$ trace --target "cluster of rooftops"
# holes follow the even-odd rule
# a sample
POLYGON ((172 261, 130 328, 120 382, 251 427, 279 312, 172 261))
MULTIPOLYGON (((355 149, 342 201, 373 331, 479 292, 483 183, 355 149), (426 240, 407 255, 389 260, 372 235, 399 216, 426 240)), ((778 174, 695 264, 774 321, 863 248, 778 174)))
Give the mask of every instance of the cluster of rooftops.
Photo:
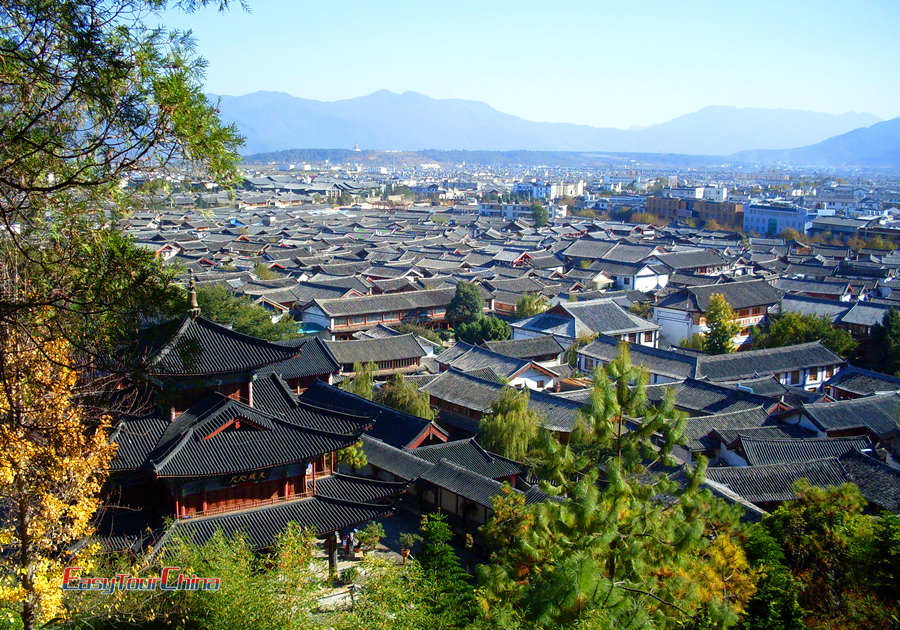
MULTIPOLYGON (((589 371, 613 360, 626 343, 633 361, 649 373, 648 399, 661 401, 666 389, 674 389, 676 407, 688 414, 685 442, 678 455, 686 467, 701 453, 711 459, 706 482, 719 494, 744 505, 751 516, 793 497, 792 483, 802 476, 819 485, 854 481, 873 507, 900 511, 900 431, 900 378, 856 367, 818 342, 710 356, 679 346, 684 331, 702 331, 711 295, 723 294, 746 330, 774 313, 794 311, 824 316, 866 345, 884 314, 900 297, 892 294, 900 254, 745 237, 733 233, 627 224, 571 217, 538 228, 528 222, 452 214, 439 220, 427 211, 316 213, 266 208, 237 217, 176 212, 134 215, 127 227, 141 245, 190 270, 198 285, 219 284, 268 308, 273 318, 294 318, 303 337, 277 344, 251 338, 195 314, 157 327, 144 346, 160 402, 149 412, 119 419, 112 437, 119 446, 111 471, 118 494, 141 509, 103 514, 101 531, 110 545, 163 544, 176 529, 202 539, 216 530, 246 530, 261 547, 290 519, 325 533, 386 515, 413 496, 416 509, 440 507, 454 514, 460 527, 473 527, 490 516, 491 500, 506 480, 530 502, 545 499, 525 466, 485 451, 478 444, 479 421, 508 386, 530 389, 529 406, 541 414, 545 429, 566 437, 590 395, 589 371), (509 321, 513 338, 479 344, 428 341, 400 324, 447 328, 446 310, 461 280, 479 284, 486 313, 509 321), (349 394, 334 385, 352 376, 355 364, 376 362, 379 380, 402 371, 439 413, 431 422, 349 394), (357 471, 335 462, 335 453, 361 440, 369 463, 357 471), (518 318, 514 304, 526 294, 543 295, 548 309, 536 315, 518 318), (168 530, 161 526, 164 516, 175 517, 168 530)), ((750 345, 752 334, 743 330, 736 343, 750 345)))

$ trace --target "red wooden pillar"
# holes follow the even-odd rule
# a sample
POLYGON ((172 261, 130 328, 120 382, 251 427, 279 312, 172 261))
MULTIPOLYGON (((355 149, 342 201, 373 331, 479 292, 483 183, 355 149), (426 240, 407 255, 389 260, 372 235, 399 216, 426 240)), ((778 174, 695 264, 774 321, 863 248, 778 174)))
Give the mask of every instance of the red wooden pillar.
POLYGON ((312 470, 312 490, 314 496, 316 493, 316 468, 315 463, 313 463, 312 470))
POLYGON ((176 519, 180 518, 181 515, 180 510, 181 505, 180 507, 179 497, 176 490, 175 497, 175 515, 176 519))

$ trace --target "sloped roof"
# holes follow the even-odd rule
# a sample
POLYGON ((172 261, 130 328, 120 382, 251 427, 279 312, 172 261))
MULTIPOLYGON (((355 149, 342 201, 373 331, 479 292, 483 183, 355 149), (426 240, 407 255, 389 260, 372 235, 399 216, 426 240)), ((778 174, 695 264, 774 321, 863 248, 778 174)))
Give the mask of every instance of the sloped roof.
POLYGON ((420 447, 412 450, 413 454, 434 464, 445 459, 467 469, 493 479, 498 479, 509 476, 524 473, 523 465, 485 450, 472 438, 420 447))
POLYGON ((900 377, 890 375, 861 368, 848 364, 826 383, 842 390, 862 396, 881 392, 900 391, 900 377))
POLYGON ((363 364, 374 362, 421 358, 425 353, 413 334, 400 335, 375 338, 346 340, 347 341, 324 341, 325 345, 337 361, 342 365, 358 363, 363 364))
POLYGON ((447 436, 431 422, 423 418, 402 412, 355 395, 317 380, 301 395, 300 399, 327 409, 332 409, 371 418, 373 425, 366 433, 395 447, 404 448, 415 442, 425 432, 431 430, 447 436))
POLYGON ((866 437, 782 439, 761 439, 740 435, 740 442, 748 464, 753 466, 782 463, 807 461, 829 457, 839 457, 847 452, 871 448, 871 444, 866 437))
POLYGON ((772 348, 767 348, 720 355, 701 355, 697 357, 697 377, 705 377, 715 381, 729 381, 766 376, 795 370, 843 364, 845 360, 824 346, 820 340, 808 343, 772 348))
POLYGON ((148 371, 152 374, 165 376, 208 375, 253 371, 264 366, 291 358, 298 353, 295 349, 239 333, 202 317, 193 318, 186 316, 142 331, 139 339, 140 353, 148 358, 148 371))
POLYGON ((755 503, 778 502, 789 501, 797 498, 791 485, 800 478, 806 478, 814 486, 823 487, 840 485, 850 479, 836 456, 804 462, 794 462, 755 466, 719 467, 711 467, 706 470, 706 477, 711 480, 723 484, 739 495, 755 503))
POLYGON ((805 404, 801 406, 801 411, 825 431, 832 431, 859 428, 865 428, 880 436, 896 435, 899 431, 897 418, 900 417, 900 394, 890 393, 863 397, 855 399, 833 402, 805 404))
MULTIPOLYGON (((487 380, 450 368, 419 389, 439 399, 470 409, 483 412, 488 410, 494 402, 502 396, 504 385, 487 380)), ((529 395, 529 408, 545 416, 544 427, 553 431, 570 432, 575 422, 577 411, 582 407, 581 403, 568 400, 561 397, 530 390, 529 395)))
POLYGON ((325 410, 300 401, 291 416, 270 414, 217 393, 206 397, 173 420, 165 430, 148 461, 152 469, 159 477, 191 477, 212 476, 263 469, 297 462, 348 446, 357 440, 365 428, 367 420, 325 410), (323 428, 329 424, 329 417, 339 420, 330 432, 323 428), (315 416, 313 427, 302 423, 306 416, 315 416), (236 420, 241 422, 241 428, 232 428, 231 423, 236 420))
POLYGON ((313 302, 326 314, 333 317, 397 311, 406 311, 419 308, 446 307, 451 302, 455 294, 455 288, 440 289, 383 294, 350 298, 326 299, 317 299, 313 302))
POLYGON ((485 341, 482 346, 496 353, 516 358, 528 359, 547 355, 563 353, 564 349, 554 336, 546 335, 539 335, 532 337, 514 340, 496 341, 485 341))
POLYGON ((693 312, 707 312, 710 296, 715 293, 722 294, 734 310, 758 306, 765 306, 776 304, 782 295, 764 280, 752 280, 750 281, 727 282, 707 285, 686 287, 668 296, 660 301, 658 306, 693 312))
POLYGON ((729 412, 686 418, 683 435, 687 441, 688 448, 693 451, 705 450, 713 446, 704 439, 712 432, 741 427, 759 427, 776 424, 775 420, 770 420, 768 412, 761 406, 729 412))
POLYGON ((303 527, 309 527, 322 534, 383 517, 393 511, 390 505, 361 503, 316 496, 311 498, 215 516, 177 520, 155 547, 156 552, 164 548, 173 536, 182 536, 198 544, 206 543, 217 531, 221 531, 228 537, 244 532, 253 548, 269 547, 291 521, 303 527))
MULTIPOLYGON (((645 367, 653 374, 658 374, 675 379, 683 379, 695 376, 697 357, 691 356, 681 353, 635 344, 628 343, 629 351, 633 365, 645 367)), ((619 339, 605 335, 600 335, 592 342, 577 351, 581 354, 608 362, 614 360, 619 354, 619 339)))

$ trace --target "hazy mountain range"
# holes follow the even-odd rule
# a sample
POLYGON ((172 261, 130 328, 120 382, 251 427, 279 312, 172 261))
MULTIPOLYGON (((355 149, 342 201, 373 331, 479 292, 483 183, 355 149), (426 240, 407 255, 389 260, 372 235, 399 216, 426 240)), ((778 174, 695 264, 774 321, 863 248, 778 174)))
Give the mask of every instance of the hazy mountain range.
POLYGON ((837 115, 797 110, 711 106, 666 122, 639 129, 600 128, 584 125, 536 122, 500 112, 485 103, 458 99, 435 99, 413 92, 395 93, 384 90, 365 96, 329 102, 298 98, 282 92, 257 92, 238 97, 210 95, 219 102, 223 119, 236 123, 247 140, 244 151, 249 154, 293 148, 330 147, 394 150, 485 150, 590 151, 731 155, 737 152, 755 151, 742 155, 755 160, 784 159, 763 150, 783 150, 810 145, 880 121, 872 114, 853 112, 837 115))
POLYGON ((742 160, 755 162, 799 164, 808 166, 841 167, 900 168, 900 117, 848 132, 809 146, 786 150, 748 151, 738 153, 734 157, 742 160))

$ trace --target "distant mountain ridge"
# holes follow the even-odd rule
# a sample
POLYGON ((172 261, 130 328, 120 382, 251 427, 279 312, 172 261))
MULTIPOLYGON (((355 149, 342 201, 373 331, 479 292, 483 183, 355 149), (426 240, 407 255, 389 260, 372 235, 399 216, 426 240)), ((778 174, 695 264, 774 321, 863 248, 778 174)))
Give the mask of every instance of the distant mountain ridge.
POLYGON ((747 162, 783 163, 815 167, 856 167, 879 168, 900 168, 900 118, 895 118, 832 137, 815 144, 787 150, 749 151, 737 153, 733 157, 747 162))
POLYGON ((362 148, 388 150, 485 150, 596 151, 727 155, 751 149, 784 149, 812 144, 880 120, 871 114, 853 112, 837 115, 797 110, 711 106, 657 125, 629 130, 563 123, 535 122, 497 111, 483 102, 458 99, 436 99, 414 92, 395 93, 383 90, 365 96, 329 102, 295 97, 282 92, 256 92, 242 96, 210 95, 226 121, 235 122, 248 140, 243 150, 248 154, 295 148, 324 147, 362 148))

